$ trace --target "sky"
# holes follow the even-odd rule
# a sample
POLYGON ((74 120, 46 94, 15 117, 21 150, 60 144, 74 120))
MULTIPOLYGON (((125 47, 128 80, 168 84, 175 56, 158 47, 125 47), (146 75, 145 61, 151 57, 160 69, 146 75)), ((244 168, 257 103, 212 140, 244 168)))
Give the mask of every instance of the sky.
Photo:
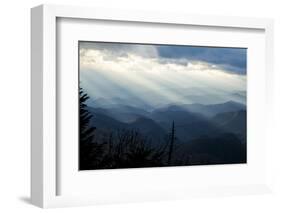
POLYGON ((183 104, 198 103, 209 104, 220 103, 228 101, 234 101, 245 103, 247 63, 247 49, 243 48, 213 47, 167 45, 129 44, 121 43, 86 42, 79 42, 80 78, 80 85, 88 94, 93 102, 96 100, 105 100, 114 103, 120 101, 129 105, 133 105, 141 107, 152 107, 156 108, 164 105, 175 104, 183 104))

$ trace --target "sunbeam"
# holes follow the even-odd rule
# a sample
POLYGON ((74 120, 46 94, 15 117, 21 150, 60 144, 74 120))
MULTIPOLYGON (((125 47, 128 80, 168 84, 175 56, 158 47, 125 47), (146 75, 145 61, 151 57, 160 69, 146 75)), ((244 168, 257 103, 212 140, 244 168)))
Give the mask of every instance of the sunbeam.
MULTIPOLYGON (((146 104, 152 106, 162 105, 166 103, 192 103, 194 98, 194 94, 198 93, 197 89, 203 88, 205 94, 201 94, 202 96, 212 96, 216 99, 221 100, 227 99, 232 91, 245 90, 246 86, 246 76, 233 73, 220 69, 220 67, 203 61, 182 59, 173 59, 157 58, 157 54, 152 54, 151 58, 141 55, 137 55, 138 51, 134 52, 132 47, 126 55, 122 47, 123 54, 119 53, 114 57, 117 48, 113 50, 105 47, 95 49, 92 45, 92 49, 86 48, 80 48, 80 77, 82 84, 92 97, 97 98, 101 97, 111 99, 119 97, 120 98, 133 97, 146 104), (195 91, 191 92, 192 88, 195 91)), ((150 46, 148 51, 153 52, 152 47, 150 46)), ((148 52, 143 47, 141 52, 148 52)))

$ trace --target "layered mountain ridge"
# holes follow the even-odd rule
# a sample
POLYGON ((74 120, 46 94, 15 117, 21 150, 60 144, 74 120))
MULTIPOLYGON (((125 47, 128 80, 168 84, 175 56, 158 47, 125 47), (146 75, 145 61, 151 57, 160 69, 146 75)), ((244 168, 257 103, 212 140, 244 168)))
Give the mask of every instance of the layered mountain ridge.
POLYGON ((171 104, 164 107, 152 110, 147 110, 133 106, 121 104, 110 105, 110 107, 100 108, 89 107, 89 111, 93 114, 92 123, 97 129, 114 132, 126 129, 127 130, 136 130, 140 132, 155 141, 161 141, 170 134, 172 123, 174 121, 177 140, 184 143, 199 137, 219 135, 226 133, 232 133, 245 142, 246 134, 246 106, 240 103, 233 101, 228 101, 223 103, 206 105, 204 104, 189 104, 177 105, 171 104))

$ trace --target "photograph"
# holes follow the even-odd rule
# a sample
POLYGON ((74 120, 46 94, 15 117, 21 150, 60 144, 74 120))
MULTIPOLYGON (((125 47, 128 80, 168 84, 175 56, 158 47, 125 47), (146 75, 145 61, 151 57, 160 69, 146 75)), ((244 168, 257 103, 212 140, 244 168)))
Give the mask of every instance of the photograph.
POLYGON ((120 169, 155 167, 188 166, 227 164, 247 164, 247 48, 241 47, 196 46, 192 45, 128 43, 92 41, 78 41, 78 77, 79 85, 77 89, 79 110, 79 151, 79 170, 120 169))

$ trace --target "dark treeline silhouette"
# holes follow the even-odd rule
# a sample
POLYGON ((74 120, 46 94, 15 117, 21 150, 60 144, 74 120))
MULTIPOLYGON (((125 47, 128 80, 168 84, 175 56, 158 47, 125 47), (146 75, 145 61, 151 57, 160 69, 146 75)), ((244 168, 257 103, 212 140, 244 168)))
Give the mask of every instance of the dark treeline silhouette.
POLYGON ((80 88, 79 92, 80 98, 80 114, 79 121, 80 119, 79 126, 79 166, 80 170, 86 170, 96 168, 99 164, 103 151, 103 145, 98 143, 94 142, 95 132, 96 128, 91 126, 90 123, 91 118, 92 120, 92 114, 88 112, 86 102, 89 98, 89 96, 80 88))
POLYGON ((201 137, 186 143, 181 143, 177 141, 176 134, 176 126, 173 120, 171 123, 171 128, 165 139, 159 143, 155 143, 152 138, 144 134, 138 129, 123 129, 102 131, 98 133, 99 129, 95 127, 95 115, 89 111, 86 102, 90 97, 80 88, 80 113, 79 156, 79 170, 107 169, 126 168, 156 167, 171 166, 212 164, 241 163, 246 163, 246 144, 241 142, 234 134, 229 134, 217 135, 213 137, 201 137))
POLYGON ((117 132, 110 132, 106 135, 104 137, 103 141, 95 141, 95 134, 96 128, 90 124, 90 120, 94 117, 87 109, 86 101, 90 98, 80 87, 80 132, 79 165, 79 169, 82 170, 121 168, 164 166, 164 161, 166 150, 165 146, 158 148, 152 146, 151 141, 136 130, 121 130, 117 132))

